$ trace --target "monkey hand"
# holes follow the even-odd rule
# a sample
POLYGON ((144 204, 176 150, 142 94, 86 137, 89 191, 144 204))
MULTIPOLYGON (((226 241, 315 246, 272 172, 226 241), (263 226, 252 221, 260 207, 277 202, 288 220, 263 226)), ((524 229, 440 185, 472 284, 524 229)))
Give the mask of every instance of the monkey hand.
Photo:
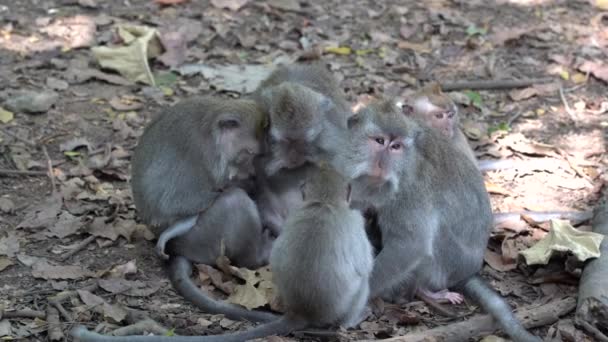
POLYGON ((155 248, 157 254, 160 258, 164 260, 168 260, 169 259, 169 255, 165 253, 165 247, 168 240, 163 238, 163 237, 162 233, 161 236, 159 238, 155 248))

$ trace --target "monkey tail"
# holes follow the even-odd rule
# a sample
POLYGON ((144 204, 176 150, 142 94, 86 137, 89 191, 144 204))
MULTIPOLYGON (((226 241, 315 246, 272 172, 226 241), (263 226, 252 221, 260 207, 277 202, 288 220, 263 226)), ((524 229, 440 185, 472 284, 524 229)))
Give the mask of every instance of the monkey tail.
POLYGON ((482 280, 479 276, 475 275, 467 280, 463 285, 463 289, 466 295, 472 298, 481 305, 484 310, 491 314, 501 327, 510 337, 514 342, 541 342, 540 338, 529 333, 512 313, 512 310, 506 302, 482 280))
POLYGON ((107 336, 88 330, 82 326, 78 326, 72 330, 71 335, 83 342, 242 342, 273 335, 285 335, 295 330, 306 328, 307 321, 283 317, 281 318, 244 332, 220 335, 196 336, 107 336))
POLYGON ((182 256, 171 256, 169 267, 169 277, 172 284, 176 291, 186 299, 205 312, 215 314, 223 314, 228 318, 234 320, 244 320, 254 322, 269 322, 277 320, 281 317, 270 313, 258 311, 251 311, 241 307, 232 304, 214 300, 201 291, 192 281, 190 277, 192 270, 191 262, 186 258, 182 256))

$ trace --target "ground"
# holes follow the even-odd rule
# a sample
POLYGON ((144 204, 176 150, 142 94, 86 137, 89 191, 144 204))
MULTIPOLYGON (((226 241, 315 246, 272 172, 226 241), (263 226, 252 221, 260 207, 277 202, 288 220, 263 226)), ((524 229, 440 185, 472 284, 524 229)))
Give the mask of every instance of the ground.
MULTIPOLYGON (((200 312, 175 293, 154 250, 154 236, 138 220, 130 193, 130 156, 146 123, 164 107, 190 96, 208 94, 221 97, 239 97, 252 89, 233 85, 236 76, 218 68, 230 65, 266 65, 273 62, 319 59, 336 75, 353 105, 381 95, 405 96, 421 85, 438 80, 444 85, 466 80, 539 78, 526 87, 497 90, 458 90, 449 93, 461 107, 461 125, 479 159, 506 158, 537 161, 533 166, 486 173, 485 178, 495 212, 523 210, 591 210, 601 197, 605 180, 608 66, 608 22, 596 1, 514 1, 387 1, 207 0, 173 1, 18 0, 0 5, 0 276, 0 306, 7 314, 15 310, 34 310, 33 315, 0 320, 0 335, 34 341, 62 339, 76 322, 94 328, 101 323, 111 327, 126 325, 135 309, 179 334, 214 334, 250 326, 200 312), (116 27, 128 23, 157 29, 166 54, 160 57, 148 45, 149 66, 157 85, 151 86, 144 67, 142 83, 124 73, 120 76, 110 67, 101 68, 91 48, 100 45, 128 44, 116 27), (199 63, 208 67, 202 73, 186 74, 179 66, 199 63), (69 296, 59 305, 48 305, 59 292, 69 296), (58 306, 61 318, 52 319, 58 306)), ((483 275, 515 307, 544 303, 567 296, 576 296, 577 277, 560 273, 565 267, 564 259, 555 258, 550 266, 529 266, 516 254, 548 234, 549 224, 521 220, 497 226, 490 243, 483 275), (556 281, 542 274, 563 274, 556 281)), ((398 306, 375 302, 373 315, 356 330, 340 331, 338 339, 380 339, 452 323, 418 301, 398 306)), ((571 315, 532 331, 542 337, 570 336, 592 340, 571 326, 571 315)), ((453 307, 466 318, 477 309, 470 303, 453 307)), ((241 72, 246 78, 257 73, 255 68, 241 72)), ((199 279, 211 290, 209 275, 199 279)))

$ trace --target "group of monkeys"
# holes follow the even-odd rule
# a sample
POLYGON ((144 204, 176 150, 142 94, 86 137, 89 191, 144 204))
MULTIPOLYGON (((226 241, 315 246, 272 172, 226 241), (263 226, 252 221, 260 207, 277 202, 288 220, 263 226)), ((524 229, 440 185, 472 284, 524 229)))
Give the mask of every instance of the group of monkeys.
POLYGON ((217 336, 104 336, 79 327, 72 333, 82 341, 242 341, 311 327, 354 326, 366 318, 368 299, 380 296, 388 300, 417 296, 433 301, 462 302, 463 296, 447 289, 457 289, 478 302, 514 341, 541 341, 518 322, 507 303, 478 277, 494 218, 479 166, 458 124, 457 106, 436 86, 430 86, 404 99, 378 99, 353 114, 335 77, 321 64, 298 64, 278 67, 249 98, 231 100, 206 97, 186 100, 168 109, 145 129, 132 159, 132 187, 135 204, 141 219, 160 233, 157 245, 158 255, 169 259, 170 279, 178 292, 206 312, 223 314, 232 319, 266 323, 249 331, 217 336), (191 262, 213 264, 222 252, 236 265, 253 268, 269 263, 278 295, 285 309, 284 316, 248 309, 212 299, 199 290, 190 278, 191 262))

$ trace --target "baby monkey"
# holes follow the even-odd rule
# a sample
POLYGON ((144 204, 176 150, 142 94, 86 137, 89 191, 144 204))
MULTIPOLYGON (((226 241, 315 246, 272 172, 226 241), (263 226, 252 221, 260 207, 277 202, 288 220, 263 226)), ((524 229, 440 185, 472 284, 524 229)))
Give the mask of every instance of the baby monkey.
POLYGON ((309 327, 323 327, 340 324, 346 327, 354 326, 364 319, 369 292, 369 279, 373 266, 372 248, 365 234, 363 218, 360 213, 349 208, 350 187, 344 178, 335 171, 322 167, 309 177, 301 190, 305 205, 293 211, 287 220, 285 230, 276 240, 270 259, 270 264, 278 293, 286 310, 285 315, 280 319, 241 333, 214 336, 184 337, 146 336, 109 337, 92 332, 83 327, 76 328, 71 334, 85 342, 119 342, 123 341, 164 342, 182 341, 217 342, 245 341, 275 334, 287 334, 292 331, 309 327))

